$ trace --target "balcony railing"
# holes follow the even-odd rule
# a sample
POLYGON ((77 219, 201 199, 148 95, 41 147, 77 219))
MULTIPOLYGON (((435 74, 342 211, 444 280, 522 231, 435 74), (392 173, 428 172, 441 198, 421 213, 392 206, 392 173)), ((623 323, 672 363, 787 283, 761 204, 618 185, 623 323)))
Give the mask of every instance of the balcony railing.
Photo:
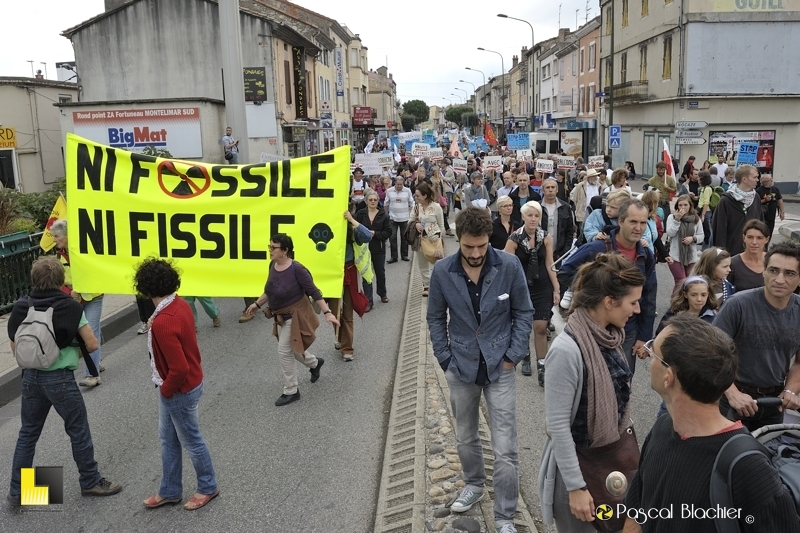
MULTIPOLYGON (((631 102, 645 100, 649 99, 648 86, 648 81, 631 81, 619 84, 613 86, 613 97, 616 102, 631 102)), ((611 88, 607 87, 604 90, 607 97, 611 95, 611 88)))

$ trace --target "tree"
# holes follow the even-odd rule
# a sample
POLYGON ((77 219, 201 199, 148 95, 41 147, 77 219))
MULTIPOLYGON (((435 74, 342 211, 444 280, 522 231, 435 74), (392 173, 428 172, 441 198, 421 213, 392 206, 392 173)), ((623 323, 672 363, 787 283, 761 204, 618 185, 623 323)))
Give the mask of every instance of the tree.
POLYGON ((416 99, 417 100, 410 100, 403 104, 403 115, 412 115, 415 119, 415 124, 426 121, 429 119, 430 114, 428 105, 424 101, 416 99))
POLYGON ((463 127, 474 127, 478 125, 480 121, 477 115, 473 112, 475 111, 471 111, 466 113, 462 113, 461 118, 463 127))
POLYGON ((407 132, 413 130, 416 123, 416 117, 412 115, 408 114, 403 114, 401 117, 401 123, 403 131, 407 132))
POLYGON ((462 115, 468 113, 473 113, 473 108, 469 106, 465 105, 458 105, 456 106, 449 106, 446 110, 445 115, 445 119, 449 122, 453 122, 457 124, 460 129, 463 123, 462 115))

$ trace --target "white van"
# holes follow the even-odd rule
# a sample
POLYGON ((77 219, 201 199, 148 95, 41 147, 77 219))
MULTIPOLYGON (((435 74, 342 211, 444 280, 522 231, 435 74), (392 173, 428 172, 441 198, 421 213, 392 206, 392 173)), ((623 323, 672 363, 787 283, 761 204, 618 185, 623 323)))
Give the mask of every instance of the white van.
POLYGON ((560 147, 560 137, 558 131, 553 130, 551 131, 539 131, 530 133, 530 149, 534 154, 545 155, 556 155, 560 147))

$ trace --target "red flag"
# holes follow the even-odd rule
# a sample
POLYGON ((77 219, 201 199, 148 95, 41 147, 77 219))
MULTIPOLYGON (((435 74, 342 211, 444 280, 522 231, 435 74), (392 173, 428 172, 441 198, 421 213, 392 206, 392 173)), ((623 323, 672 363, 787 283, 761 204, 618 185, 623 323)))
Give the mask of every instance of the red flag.
POLYGON ((485 132, 484 137, 487 144, 491 146, 497 146, 498 142, 492 127, 487 121, 485 128, 485 132))
POLYGON ((667 176, 674 178, 675 177, 674 168, 671 155, 669 149, 666 139, 662 139, 663 141, 664 149, 662 152, 662 159, 667 168, 666 172, 667 176))

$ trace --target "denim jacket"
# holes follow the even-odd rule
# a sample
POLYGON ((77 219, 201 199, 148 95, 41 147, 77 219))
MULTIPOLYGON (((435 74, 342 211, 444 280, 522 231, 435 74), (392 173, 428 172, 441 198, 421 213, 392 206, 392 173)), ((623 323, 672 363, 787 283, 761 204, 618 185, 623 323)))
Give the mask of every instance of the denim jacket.
MULTIPOLYGON (((657 287, 657 278, 655 268, 655 261, 652 249, 643 247, 641 243, 637 241, 636 248, 636 259, 634 263, 644 275, 646 280, 640 301, 640 313, 630 317, 626 325, 626 333, 636 330, 637 340, 647 341, 653 337, 653 331, 656 309, 657 287)), ((570 287, 578 269, 584 264, 593 261, 599 253, 606 253, 606 241, 593 241, 583 245, 563 263, 558 273, 558 279, 561 287, 570 287)), ((613 251, 617 251, 616 235, 619 229, 615 228, 611 232, 609 238, 613 251)))
POLYGON ((465 280, 458 263, 461 259, 460 254, 455 254, 437 262, 431 276, 427 317, 434 354, 441 365, 451 357, 448 368, 464 382, 475 384, 481 353, 485 359, 489 383, 495 383, 499 376, 504 355, 515 364, 521 361, 527 354, 534 312, 530 299, 524 272, 518 259, 512 255, 488 247, 486 259, 491 266, 484 278, 480 304, 481 324, 476 320, 465 280))

